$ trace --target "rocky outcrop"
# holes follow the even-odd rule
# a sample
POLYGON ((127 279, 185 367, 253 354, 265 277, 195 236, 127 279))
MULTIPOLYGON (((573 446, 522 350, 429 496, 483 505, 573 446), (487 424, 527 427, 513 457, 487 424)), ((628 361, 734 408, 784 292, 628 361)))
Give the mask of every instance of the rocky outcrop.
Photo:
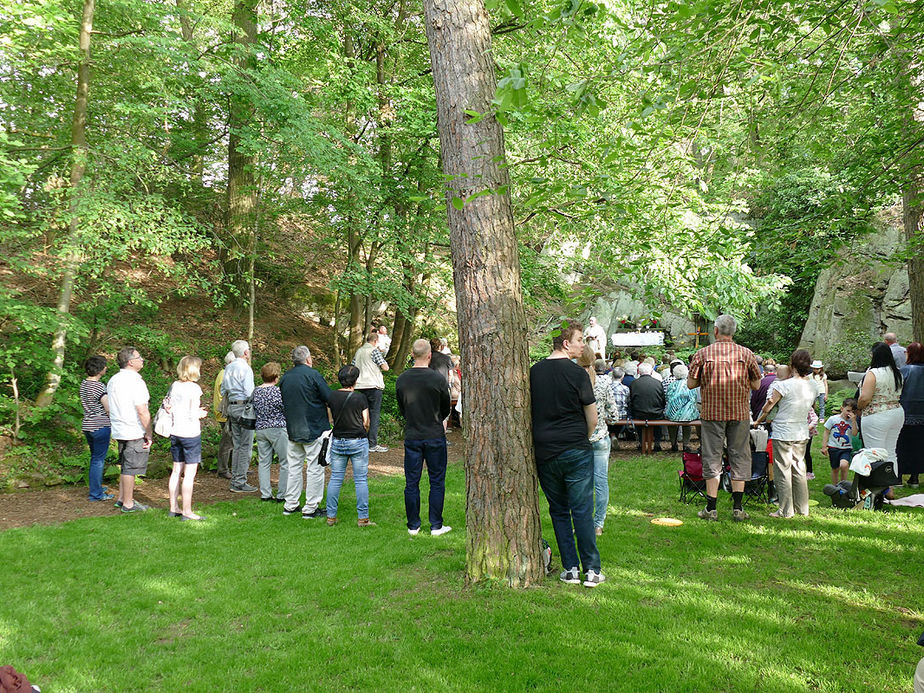
POLYGON ((896 225, 885 225, 844 252, 839 261, 822 271, 818 278, 808 317, 800 342, 800 348, 805 348, 824 362, 829 373, 842 376, 849 370, 863 370, 868 364, 870 345, 881 338, 886 331, 895 332, 901 343, 907 344, 912 333, 908 275, 905 265, 891 259, 903 246, 902 230, 896 225))
POLYGON ((595 316, 608 335, 612 334, 620 328, 619 319, 626 315, 635 319, 657 312, 660 316, 661 328, 671 336, 675 346, 680 347, 693 344, 694 338, 688 333, 694 333, 696 328, 693 322, 684 316, 673 312, 665 305, 649 305, 633 296, 629 289, 613 291, 597 298, 589 312, 584 316, 585 322, 591 316, 595 316))

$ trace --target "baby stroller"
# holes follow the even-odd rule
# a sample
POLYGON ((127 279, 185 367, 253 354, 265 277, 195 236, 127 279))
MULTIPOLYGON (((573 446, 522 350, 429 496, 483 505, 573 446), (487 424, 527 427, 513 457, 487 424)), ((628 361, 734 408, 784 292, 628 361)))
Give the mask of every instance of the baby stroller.
POLYGON ((869 510, 882 510, 884 506, 884 493, 889 487, 899 483, 899 479, 895 472, 895 463, 887 460, 882 460, 872 463, 869 476, 854 473, 852 482, 842 481, 836 485, 828 484, 822 489, 826 495, 830 496, 834 507, 849 509, 863 508, 869 510))

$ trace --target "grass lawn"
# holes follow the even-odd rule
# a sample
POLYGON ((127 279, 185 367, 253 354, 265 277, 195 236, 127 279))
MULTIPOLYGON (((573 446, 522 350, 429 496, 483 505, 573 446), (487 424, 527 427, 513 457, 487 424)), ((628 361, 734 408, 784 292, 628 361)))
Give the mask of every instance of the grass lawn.
MULTIPOLYGON (((557 575, 537 590, 513 591, 498 586, 464 586, 464 482, 461 464, 450 465, 445 518, 457 530, 441 538, 407 536, 403 515, 403 479, 373 478, 371 508, 377 528, 357 529, 352 486, 344 487, 340 526, 282 516, 280 506, 249 499, 204 507, 205 523, 182 523, 159 512, 79 520, 63 525, 0 532, 0 664, 12 664, 48 693, 60 691, 438 691, 556 690, 581 691, 909 691, 915 665, 923 653, 914 643, 924 624, 922 537, 924 510, 883 513, 833 511, 821 492, 828 464, 817 464, 811 494, 820 501, 810 518, 776 522, 751 505, 752 522, 735 524, 730 521, 730 496, 719 496, 720 523, 705 523, 694 516, 700 506, 677 503, 676 456, 653 459, 621 457, 611 463, 611 509, 599 546, 608 582, 595 590, 559 583, 557 575), (678 528, 651 525, 651 514, 684 520, 678 528)), ((555 544, 543 506, 544 535, 555 544)))

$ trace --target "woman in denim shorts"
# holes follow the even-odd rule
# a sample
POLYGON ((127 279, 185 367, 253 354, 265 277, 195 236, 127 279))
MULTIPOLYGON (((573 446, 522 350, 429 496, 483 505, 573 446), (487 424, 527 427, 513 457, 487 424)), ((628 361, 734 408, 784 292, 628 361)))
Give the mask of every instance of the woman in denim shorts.
POLYGON ((173 468, 168 484, 171 517, 178 517, 182 520, 202 520, 201 516, 193 512, 191 506, 193 486, 198 466, 201 461, 201 419, 207 416, 207 410, 201 406, 202 391, 197 382, 200 376, 201 359, 193 356, 184 356, 177 366, 178 380, 173 383, 165 401, 173 422, 170 439, 173 462, 173 468), (178 495, 182 497, 182 511, 178 510, 178 495), (182 473, 182 488, 179 487, 182 473))

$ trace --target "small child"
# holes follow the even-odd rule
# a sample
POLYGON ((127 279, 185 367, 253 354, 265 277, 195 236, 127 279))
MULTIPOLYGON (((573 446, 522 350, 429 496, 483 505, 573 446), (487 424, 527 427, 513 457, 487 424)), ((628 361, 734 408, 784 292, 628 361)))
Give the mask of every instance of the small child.
POLYGON ((856 436, 858 432, 857 412, 857 399, 848 398, 844 400, 839 414, 831 416, 825 422, 821 452, 828 455, 832 471, 832 484, 836 484, 841 480, 846 480, 852 458, 852 449, 851 436, 856 436))

